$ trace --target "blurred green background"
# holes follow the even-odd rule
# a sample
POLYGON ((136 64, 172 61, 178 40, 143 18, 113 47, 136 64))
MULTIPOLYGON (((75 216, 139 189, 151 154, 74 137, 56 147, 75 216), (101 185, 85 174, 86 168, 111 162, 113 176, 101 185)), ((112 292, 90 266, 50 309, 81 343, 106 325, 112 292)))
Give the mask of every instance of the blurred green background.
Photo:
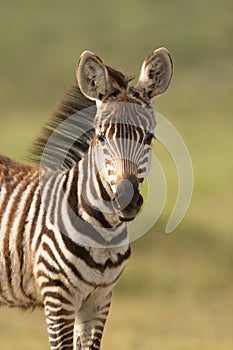
MULTIPOLYGON (((75 79, 75 63, 83 50, 87 49, 95 52, 102 57, 106 63, 127 73, 139 73, 140 66, 145 56, 157 47, 164 46, 171 52, 175 66, 174 79, 167 93, 155 102, 155 108, 175 126, 188 146, 194 167, 194 190, 191 204, 184 220, 172 234, 166 235, 164 230, 176 197, 177 185, 177 174, 171 157, 159 142, 155 143, 154 150, 164 169, 168 184, 168 194, 165 208, 162 215, 150 232, 132 245, 133 255, 114 293, 114 298, 103 341, 103 349, 194 350, 228 350, 233 348, 233 287, 232 272, 233 268, 232 191, 233 165, 232 161, 233 131, 232 105, 233 87, 233 2, 229 0, 164 1, 140 0, 109 1, 15 0, 10 1, 0 0, 0 153, 24 162, 30 144, 48 118, 51 111, 66 87, 75 79)), ((48 349, 48 344, 43 311, 25 312, 0 308, 0 349, 29 350, 48 349)))

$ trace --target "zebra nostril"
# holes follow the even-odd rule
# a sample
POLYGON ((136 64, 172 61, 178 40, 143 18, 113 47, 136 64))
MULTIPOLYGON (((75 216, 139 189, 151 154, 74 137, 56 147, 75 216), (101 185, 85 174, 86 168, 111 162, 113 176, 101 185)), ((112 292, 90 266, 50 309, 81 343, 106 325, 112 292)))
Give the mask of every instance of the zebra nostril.
POLYGON ((135 194, 135 201, 133 197, 133 199, 131 203, 131 204, 134 208, 141 207, 143 203, 143 199, 142 195, 138 192, 136 196, 135 194))

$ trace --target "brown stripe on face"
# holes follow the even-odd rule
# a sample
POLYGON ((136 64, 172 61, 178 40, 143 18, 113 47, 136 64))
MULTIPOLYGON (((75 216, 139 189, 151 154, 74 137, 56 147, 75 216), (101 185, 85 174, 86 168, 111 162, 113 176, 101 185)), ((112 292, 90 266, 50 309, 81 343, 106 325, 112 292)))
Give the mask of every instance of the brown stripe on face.
POLYGON ((114 162, 110 160, 106 160, 106 164, 110 166, 113 166, 114 168, 114 162))
POLYGON ((122 137, 122 125, 120 124, 115 124, 116 132, 116 138, 118 138, 122 137))
POLYGON ((145 168, 147 167, 143 167, 143 168, 138 169, 137 173, 138 171, 138 174, 143 173, 145 173, 147 169, 145 168))
POLYGON ((108 139, 112 139, 115 131, 115 125, 113 124, 106 124, 104 125, 104 129, 105 135, 106 135, 108 139))
POLYGON ((132 140, 136 142, 142 143, 144 139, 145 133, 145 132, 142 128, 134 126, 134 125, 118 123, 113 123, 115 124, 108 125, 104 128, 108 139, 112 139, 114 135, 116 139, 120 138, 125 139, 132 140))
POLYGON ((119 169, 117 177, 117 182, 123 179, 126 179, 132 176, 133 175, 137 174, 137 165, 133 162, 128 159, 118 159, 116 163, 116 167, 119 169))
POLYGON ((90 145, 91 148, 94 148, 96 146, 97 142, 97 138, 96 133, 94 133, 92 141, 90 145))
POLYGON ((136 128, 136 129, 139 134, 139 138, 140 137, 138 141, 138 142, 142 143, 143 141, 144 136, 145 134, 143 130, 139 127, 136 128))

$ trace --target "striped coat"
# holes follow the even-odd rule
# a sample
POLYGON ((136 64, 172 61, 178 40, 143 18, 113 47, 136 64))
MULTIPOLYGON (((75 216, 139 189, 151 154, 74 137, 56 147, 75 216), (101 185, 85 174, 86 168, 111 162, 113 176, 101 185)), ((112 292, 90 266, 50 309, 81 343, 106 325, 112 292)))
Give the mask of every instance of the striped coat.
POLYGON ((44 130, 34 147, 34 157, 41 160, 40 166, 23 165, 13 161, 6 157, 0 155, 0 304, 25 308, 40 306, 44 307, 51 350, 67 350, 76 349, 83 350, 100 348, 102 334, 110 306, 112 291, 130 256, 129 240, 125 222, 133 219, 141 208, 142 200, 140 193, 140 186, 148 171, 155 118, 150 104, 153 97, 165 91, 171 79, 172 67, 170 56, 165 49, 159 49, 148 56, 144 62, 138 84, 135 88, 128 85, 128 81, 123 74, 103 64, 99 57, 87 51, 80 58, 77 68, 77 77, 80 88, 75 84, 60 104, 59 109, 44 130), (76 112, 90 107, 92 112, 77 121, 76 112), (135 126, 128 120, 136 114, 138 119, 135 126), (77 138, 76 124, 83 133, 77 138), (99 100, 97 110, 93 101, 99 100), (122 118, 122 112, 130 118, 122 118))

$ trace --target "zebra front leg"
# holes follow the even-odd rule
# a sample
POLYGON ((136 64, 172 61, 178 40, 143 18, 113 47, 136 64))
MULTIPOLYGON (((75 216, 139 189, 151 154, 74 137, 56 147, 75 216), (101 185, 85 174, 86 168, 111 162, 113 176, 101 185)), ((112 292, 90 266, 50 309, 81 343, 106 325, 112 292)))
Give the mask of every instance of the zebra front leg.
POLYGON ((74 332, 75 314, 75 310, 72 302, 59 294, 53 292, 46 296, 44 302, 46 319, 50 345, 50 350, 73 350, 74 346, 73 337, 74 332))
POLYGON ((112 293, 108 293, 101 302, 98 297, 94 296, 94 295, 86 300, 81 309, 78 311, 75 322, 75 330, 76 350, 99 350, 101 342, 103 332, 105 324, 108 314, 111 302, 111 297, 112 293))

